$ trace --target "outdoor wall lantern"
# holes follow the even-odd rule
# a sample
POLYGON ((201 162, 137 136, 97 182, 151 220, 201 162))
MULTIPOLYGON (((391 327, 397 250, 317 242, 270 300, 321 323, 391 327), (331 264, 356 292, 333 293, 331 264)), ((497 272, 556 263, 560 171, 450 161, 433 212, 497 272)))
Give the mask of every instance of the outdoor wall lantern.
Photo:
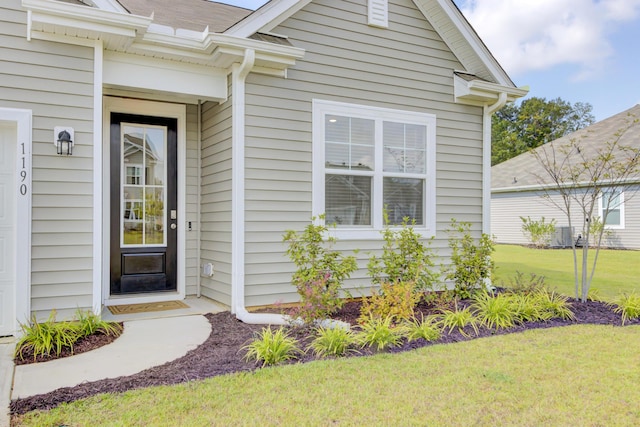
POLYGON ((69 156, 72 155, 74 143, 74 129, 69 127, 63 127, 59 126, 54 128, 54 143, 56 146, 58 156, 59 155, 65 155, 69 156))

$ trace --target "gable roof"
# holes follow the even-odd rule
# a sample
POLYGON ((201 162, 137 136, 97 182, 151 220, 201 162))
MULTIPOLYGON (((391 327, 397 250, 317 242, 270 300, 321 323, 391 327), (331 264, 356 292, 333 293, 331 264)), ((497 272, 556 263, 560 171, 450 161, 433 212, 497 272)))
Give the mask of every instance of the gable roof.
MULTIPOLYGON (((535 149, 538 152, 550 146, 555 148, 556 155, 560 154, 558 148, 574 140, 579 141, 581 154, 588 158, 596 155, 599 148, 605 143, 614 139, 615 133, 623 129, 630 128, 621 136, 620 144, 640 149, 640 122, 632 123, 636 119, 640 119, 640 103, 627 110, 587 127, 555 140, 535 149)), ((542 187, 537 176, 544 176, 545 173, 535 156, 529 151, 492 167, 492 192, 501 192, 533 190, 542 187)))
POLYGON ((212 32, 219 33, 223 32, 252 13, 252 10, 217 2, 205 0, 117 0, 131 14, 142 16, 153 16, 154 23, 168 26, 177 29, 184 29, 201 32, 207 28, 212 32))
MULTIPOLYGON (((452 0, 412 0, 418 8, 439 34, 465 68, 465 72, 477 76, 481 79, 492 83, 511 88, 516 88, 514 84, 452 0)), ((228 29, 225 33, 241 37, 247 37, 257 32, 269 32, 310 2, 312 0, 271 0, 253 13, 228 29)))

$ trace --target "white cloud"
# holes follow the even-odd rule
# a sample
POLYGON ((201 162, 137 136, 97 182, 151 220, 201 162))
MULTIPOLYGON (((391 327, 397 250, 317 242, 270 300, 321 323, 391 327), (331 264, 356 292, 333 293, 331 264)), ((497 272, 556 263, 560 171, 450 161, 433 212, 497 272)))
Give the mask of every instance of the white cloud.
POLYGON ((577 72, 573 75, 573 79, 585 79, 600 72, 606 64, 606 60, 614 53, 614 48, 606 37, 614 31, 617 24, 636 20, 640 14, 640 0, 467 0, 458 2, 463 13, 507 72, 514 75, 533 70, 543 70, 559 65, 571 64, 577 66, 577 72))

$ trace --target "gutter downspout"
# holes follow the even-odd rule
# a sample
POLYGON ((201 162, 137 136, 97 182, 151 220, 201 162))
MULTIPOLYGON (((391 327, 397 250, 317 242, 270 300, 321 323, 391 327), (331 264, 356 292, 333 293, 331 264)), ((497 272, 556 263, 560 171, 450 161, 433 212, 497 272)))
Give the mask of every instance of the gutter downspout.
POLYGON ((491 235, 490 207, 491 199, 491 124, 492 126, 491 118, 492 114, 503 107, 507 101, 507 96, 506 92, 501 92, 497 100, 493 105, 485 104, 483 114, 483 189, 482 230, 483 234, 491 235))
POLYGON ((202 262, 201 257, 201 205, 202 183, 202 178, 201 174, 202 166, 202 116, 202 101, 198 99, 197 110, 197 164, 198 178, 197 193, 196 216, 196 257, 198 261, 198 273, 196 276, 196 297, 200 298, 201 296, 202 280, 200 271, 202 262))
POLYGON ((237 319, 249 324, 266 324, 281 325, 286 323, 285 318, 280 314, 250 313, 245 308, 244 270, 245 266, 245 133, 245 81, 255 62, 255 50, 246 48, 242 64, 234 64, 232 68, 232 270, 231 311, 235 314, 237 319))

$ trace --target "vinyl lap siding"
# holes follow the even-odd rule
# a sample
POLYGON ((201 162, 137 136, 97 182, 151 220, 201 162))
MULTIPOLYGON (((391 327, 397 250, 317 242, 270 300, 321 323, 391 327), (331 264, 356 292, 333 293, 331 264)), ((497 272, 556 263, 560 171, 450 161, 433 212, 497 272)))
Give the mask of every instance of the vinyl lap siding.
POLYGON ((209 102, 204 104, 202 108, 201 186, 201 263, 213 263, 215 274, 212 278, 201 277, 201 291, 203 295, 229 305, 231 304, 231 230, 232 146, 231 97, 224 104, 218 105, 209 102))
POLYGON ((0 107, 32 109, 33 113, 32 260, 32 285, 31 308, 40 317, 46 317, 53 308, 58 309, 58 319, 70 316, 78 308, 92 307, 93 195, 93 49, 37 40, 28 42, 26 38, 27 13, 21 9, 20 0, 4 0, 0 6, 0 94, 0 107), (53 143, 53 128, 60 125, 66 125, 75 128, 75 144, 73 156, 57 156, 53 143))
MULTIPOLYGON (((437 119, 436 213, 437 235, 433 245, 444 257, 448 255, 446 230, 452 217, 473 223, 474 232, 480 233, 482 216, 482 109, 453 103, 453 70, 462 66, 410 0, 389 1, 389 30, 367 26, 366 0, 325 0, 312 2, 275 29, 274 33, 287 35, 291 43, 306 50, 305 58, 289 69, 287 79, 250 74, 247 80, 246 175, 246 243, 245 292, 247 306, 297 300, 297 295, 290 282, 294 266, 286 257, 282 236, 286 229, 301 229, 310 222, 312 194, 312 98, 435 114, 437 119)), ((348 284, 357 291, 368 292, 369 283, 366 277, 367 252, 381 248, 381 241, 341 241, 337 247, 348 252, 356 248, 362 249, 359 258, 360 270, 348 284)))
MULTIPOLYGON (((556 227, 568 226, 568 221, 565 214, 541 198, 541 192, 528 191, 524 192, 496 193, 492 194, 491 207, 491 231, 498 243, 521 244, 529 244, 529 241, 522 232, 522 223, 520 216, 524 217, 528 216, 537 221, 544 217, 546 222, 556 218, 556 227)), ((640 249, 640 201, 634 195, 640 187, 635 186, 625 190, 625 202, 624 206, 625 228, 613 230, 610 238, 603 241, 603 246, 631 249, 640 249)), ((572 224, 575 236, 582 233, 583 218, 576 205, 572 213, 572 224)), ((560 204, 561 198, 556 195, 551 198, 560 204)), ((595 215, 599 214, 596 207, 595 215)))

